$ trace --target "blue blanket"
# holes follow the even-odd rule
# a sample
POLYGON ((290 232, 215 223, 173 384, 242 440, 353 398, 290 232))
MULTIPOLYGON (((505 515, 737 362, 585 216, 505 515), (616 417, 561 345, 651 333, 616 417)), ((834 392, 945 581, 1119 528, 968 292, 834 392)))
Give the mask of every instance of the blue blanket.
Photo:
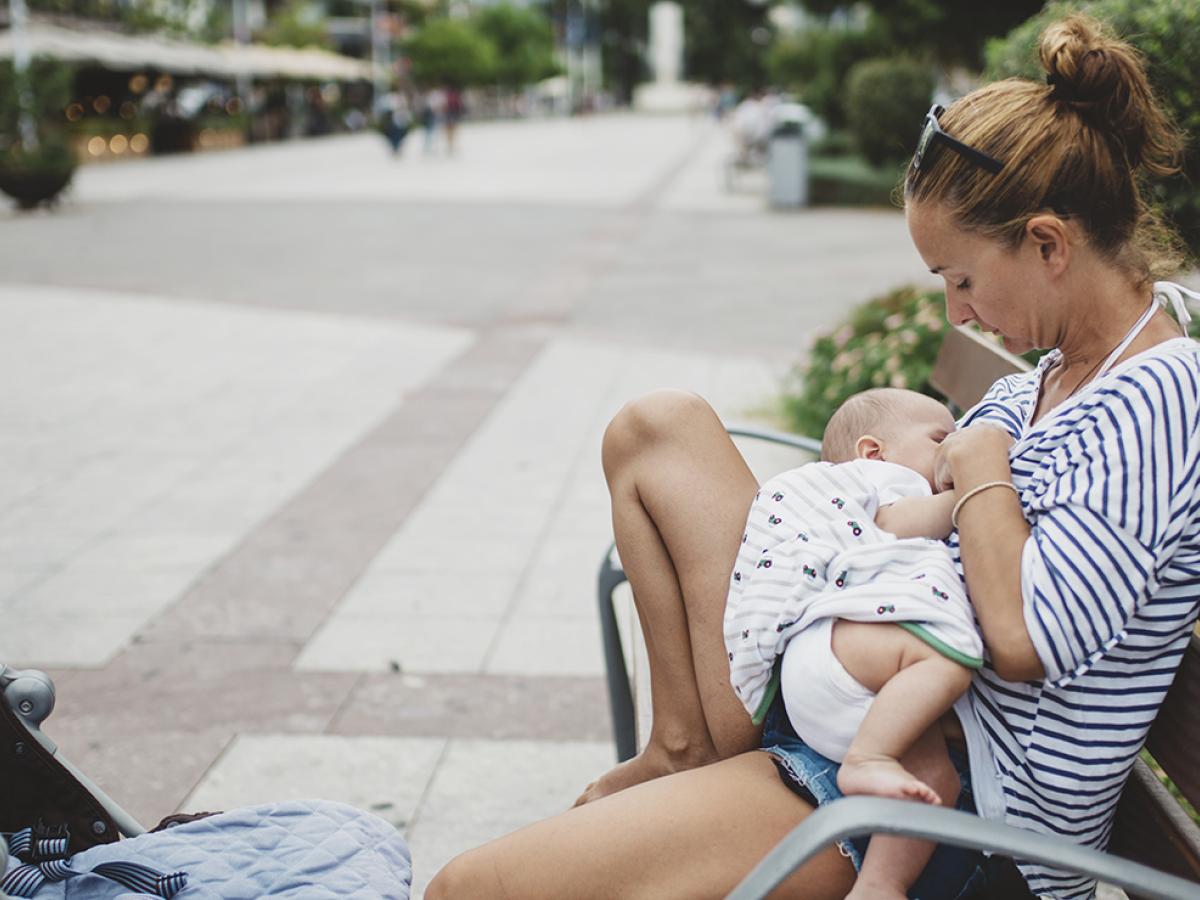
MULTIPOLYGON (((186 872, 186 885, 174 895, 175 900, 254 900, 261 898, 356 898, 390 900, 408 900, 412 873, 410 852, 396 828, 377 817, 341 803, 311 800, 293 801, 242 808, 139 837, 95 847, 68 859, 64 879, 45 882, 31 895, 40 900, 132 900, 153 895, 133 890, 94 870, 120 870, 113 863, 139 864, 165 874, 186 872)), ((21 867, 22 861, 9 856, 8 871, 21 867)))

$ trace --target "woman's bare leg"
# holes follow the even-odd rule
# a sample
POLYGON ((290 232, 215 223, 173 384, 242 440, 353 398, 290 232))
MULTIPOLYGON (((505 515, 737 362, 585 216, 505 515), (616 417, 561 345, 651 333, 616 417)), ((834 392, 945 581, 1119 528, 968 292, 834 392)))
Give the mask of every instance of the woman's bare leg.
MULTIPOLYGON (((752 751, 708 766, 650 781, 538 823, 455 858, 434 879, 425 893, 426 900, 576 898, 651 898, 656 899, 724 897, 776 843, 811 812, 811 808, 783 784, 769 755, 752 751)), ((811 860, 771 896, 811 900, 842 900, 856 878, 851 863, 834 847, 811 860)))
POLYGON ((603 442, 603 460, 612 500, 614 533, 620 558, 632 588, 646 642, 650 671, 653 724, 645 750, 592 783, 577 802, 591 801, 652 778, 727 757, 757 746, 759 733, 732 690, 723 638, 723 612, 731 573, 757 482, 711 407, 696 395, 662 390, 625 406, 609 426, 603 442))

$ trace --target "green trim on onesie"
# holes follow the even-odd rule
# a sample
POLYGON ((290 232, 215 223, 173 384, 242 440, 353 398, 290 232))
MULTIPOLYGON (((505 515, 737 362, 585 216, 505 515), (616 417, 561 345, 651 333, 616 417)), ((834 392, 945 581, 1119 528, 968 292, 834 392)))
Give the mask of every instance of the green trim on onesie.
POLYGON ((945 657, 970 669, 980 669, 983 664, 982 658, 970 656, 961 652, 940 639, 927 630, 923 625, 915 622, 902 621, 894 623, 919 638, 945 657))
POLYGON ((752 717, 752 721, 754 725, 762 724, 778 692, 781 681, 782 654, 777 658, 762 700, 752 717))

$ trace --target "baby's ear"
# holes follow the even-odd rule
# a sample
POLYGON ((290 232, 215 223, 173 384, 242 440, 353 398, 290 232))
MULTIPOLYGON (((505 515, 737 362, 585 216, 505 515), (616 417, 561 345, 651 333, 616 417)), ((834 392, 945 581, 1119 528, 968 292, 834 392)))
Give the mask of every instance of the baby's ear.
POLYGON ((883 460, 882 453, 883 446, 881 441, 877 438, 869 434, 863 436, 858 439, 855 445, 855 456, 860 459, 883 460))

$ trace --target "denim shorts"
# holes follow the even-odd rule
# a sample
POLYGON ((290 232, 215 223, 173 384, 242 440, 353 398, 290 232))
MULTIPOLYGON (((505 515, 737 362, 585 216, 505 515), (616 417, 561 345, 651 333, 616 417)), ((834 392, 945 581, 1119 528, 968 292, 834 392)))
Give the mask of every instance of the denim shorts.
MULTIPOLYGON (((784 709, 780 691, 766 716, 761 747, 772 756, 783 780, 787 786, 814 807, 826 804, 843 796, 836 782, 839 765, 808 747, 794 732, 784 709)), ((1010 876, 1020 877, 1009 860, 998 858, 990 859, 978 851, 939 845, 918 880, 909 891, 910 900, 967 900, 1003 878, 1005 884, 1010 876)), ((950 757, 960 777, 961 789, 955 808, 975 813, 966 753, 950 744, 950 757)), ((856 870, 860 869, 870 838, 865 837, 839 842, 839 848, 853 863, 856 870)))

